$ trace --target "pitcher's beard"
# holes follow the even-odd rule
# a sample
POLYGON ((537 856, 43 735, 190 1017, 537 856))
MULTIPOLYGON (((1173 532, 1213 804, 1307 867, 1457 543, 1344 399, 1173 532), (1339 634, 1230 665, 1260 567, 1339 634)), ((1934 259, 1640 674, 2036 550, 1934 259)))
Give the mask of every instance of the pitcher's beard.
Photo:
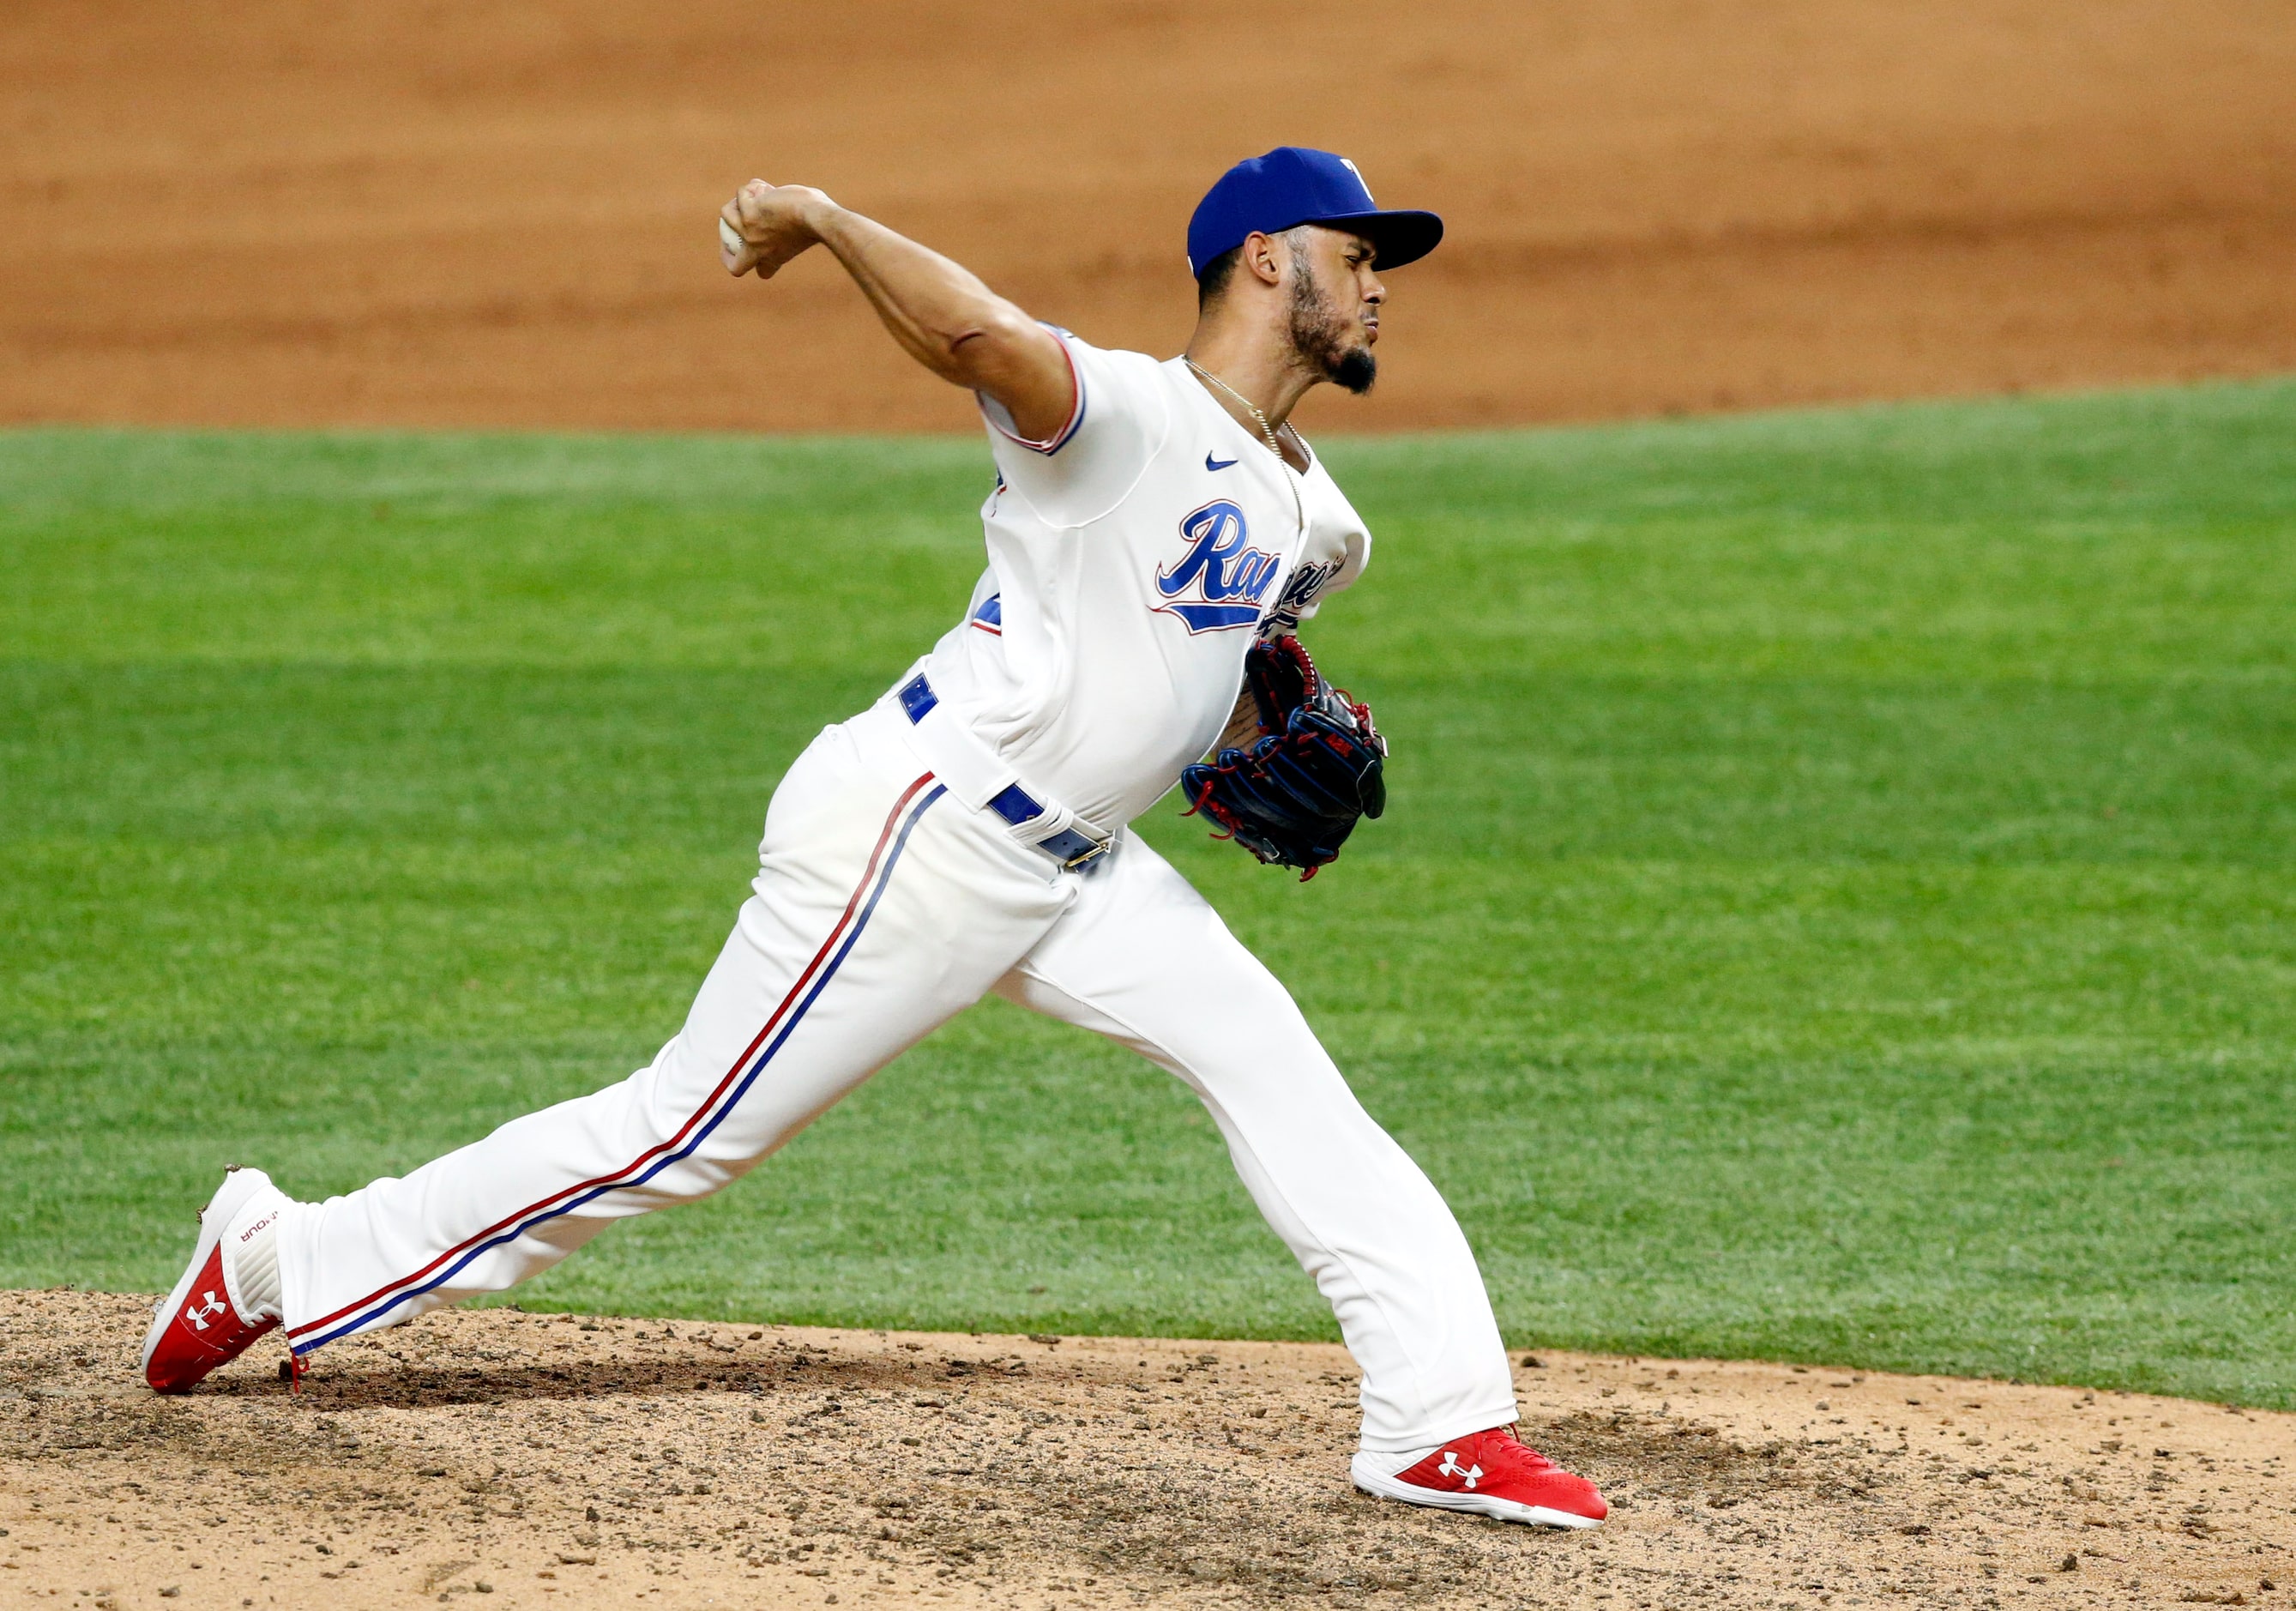
POLYGON ((1367 392, 1375 382, 1377 370, 1375 357, 1368 348, 1360 346, 1346 350, 1330 371, 1330 379, 1351 393, 1359 396, 1367 392))
POLYGON ((1349 345, 1344 322, 1303 262, 1293 278, 1290 304, 1290 332, 1295 350, 1313 371, 1356 396, 1366 393, 1376 381, 1376 359, 1367 345, 1349 345))

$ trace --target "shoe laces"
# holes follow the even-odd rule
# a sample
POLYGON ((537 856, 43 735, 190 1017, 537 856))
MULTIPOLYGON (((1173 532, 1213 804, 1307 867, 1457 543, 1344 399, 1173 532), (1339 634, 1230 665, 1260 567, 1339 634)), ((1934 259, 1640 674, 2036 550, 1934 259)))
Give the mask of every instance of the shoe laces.
POLYGON ((1560 1469, 1556 1464, 1539 1451, 1522 1443, 1512 1428, 1496 1429, 1488 1434, 1493 1457, 1521 1468, 1526 1475, 1536 1475, 1560 1469))

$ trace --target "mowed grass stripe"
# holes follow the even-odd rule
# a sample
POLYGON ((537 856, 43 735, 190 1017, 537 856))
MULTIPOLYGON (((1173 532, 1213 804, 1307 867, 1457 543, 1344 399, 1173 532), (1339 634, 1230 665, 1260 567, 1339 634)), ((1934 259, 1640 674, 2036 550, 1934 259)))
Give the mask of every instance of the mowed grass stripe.
MULTIPOLYGON (((1365 587, 1330 604, 1310 636, 1396 738, 1393 810, 1304 890, 1160 810, 1142 824, 1291 983, 1361 1091, 1453 1197, 1486 1265, 1511 1342, 2016 1374, 2296 1407, 2291 1059, 2296 1047, 2295 387, 2284 384, 1326 446, 1380 542, 1365 587)), ((216 1164, 259 1161, 305 1196, 347 1188, 638 1066, 673 1030, 741 898, 770 785, 804 741, 878 691, 955 617, 977 568, 986 453, 973 443, 33 432, 0 438, 0 1281, 161 1288, 216 1164)), ((1330 1336, 1322 1304, 1250 1210, 1201 1112, 1160 1073, 996 1004, 962 1017, 719 1199, 622 1227, 520 1296, 531 1304, 833 1322, 1206 1335, 1330 1336)))

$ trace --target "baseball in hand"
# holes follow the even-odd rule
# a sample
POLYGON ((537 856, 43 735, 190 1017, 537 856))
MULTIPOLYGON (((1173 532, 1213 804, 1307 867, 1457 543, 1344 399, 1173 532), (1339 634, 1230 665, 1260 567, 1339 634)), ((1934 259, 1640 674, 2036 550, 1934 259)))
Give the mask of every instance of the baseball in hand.
POLYGON ((719 223, 719 236, 721 246, 721 260, 728 272, 737 275, 741 272, 740 265, 747 246, 745 240, 731 223, 721 217, 719 223))

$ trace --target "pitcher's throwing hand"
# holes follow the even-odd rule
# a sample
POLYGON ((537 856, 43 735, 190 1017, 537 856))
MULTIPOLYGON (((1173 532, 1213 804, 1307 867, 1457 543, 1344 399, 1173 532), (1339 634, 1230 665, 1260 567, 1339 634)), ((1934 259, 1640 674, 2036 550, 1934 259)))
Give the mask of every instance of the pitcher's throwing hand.
POLYGON ((775 186, 762 179, 751 179, 721 209, 721 259, 728 271, 737 276, 753 272, 761 279, 770 278, 785 263, 821 240, 807 219, 816 209, 832 209, 834 205, 822 192, 803 186, 775 186))

